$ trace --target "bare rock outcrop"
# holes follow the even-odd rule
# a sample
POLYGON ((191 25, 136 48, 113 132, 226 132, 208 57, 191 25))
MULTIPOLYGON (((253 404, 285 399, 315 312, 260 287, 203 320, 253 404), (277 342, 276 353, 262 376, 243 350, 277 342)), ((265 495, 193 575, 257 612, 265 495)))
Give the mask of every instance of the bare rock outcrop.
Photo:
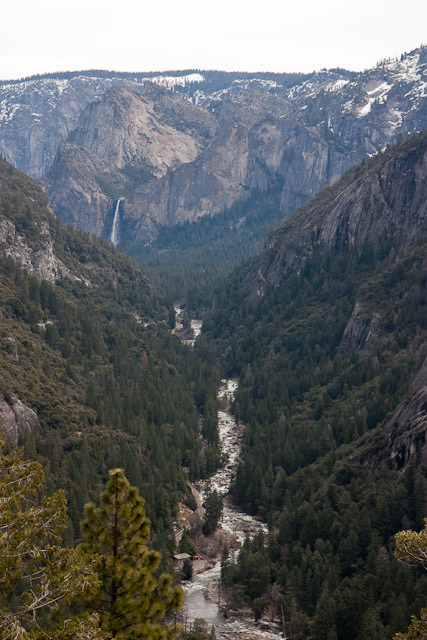
POLYGON ((86 108, 68 142, 61 144, 46 183, 55 213, 64 221, 97 235, 110 236, 114 201, 123 197, 121 238, 144 243, 152 237, 158 224, 170 226, 216 214, 247 198, 254 189, 267 190, 286 176, 280 198, 280 207, 286 215, 302 204, 322 187, 337 178, 357 160, 332 140, 324 140, 318 132, 308 128, 292 115, 288 101, 281 96, 242 91, 224 100, 215 117, 209 111, 193 105, 163 89, 147 85, 147 89, 139 95, 124 87, 116 87, 86 108))
POLYGON ((78 125, 70 137, 71 143, 88 150, 112 167, 120 170, 127 165, 143 164, 150 168, 156 177, 162 176, 169 170, 194 160, 201 148, 199 137, 195 132, 189 133, 178 129, 166 122, 160 120, 156 113, 155 106, 152 99, 146 95, 142 96, 123 86, 113 88, 86 108, 79 119, 78 125))
POLYGON ((34 246, 30 245, 25 236, 17 232, 14 224, 9 220, 0 217, 0 245, 4 250, 5 254, 9 256, 27 271, 37 276, 38 278, 47 280, 53 283, 62 278, 67 278, 75 280, 79 280, 55 254, 54 250, 53 241, 49 231, 49 225, 45 222, 40 222, 41 225, 39 238, 41 242, 40 246, 34 246))
POLYGON ((406 399, 398 405, 393 414, 384 426, 384 431, 388 435, 390 443, 391 458, 395 467, 400 470, 404 469, 413 455, 419 452, 424 463, 427 463, 427 357, 412 381, 406 399))
POLYGON ((107 194, 101 185, 107 184, 120 195, 122 188, 123 180, 110 166, 88 149, 65 142, 61 142, 55 161, 55 172, 48 175, 46 187, 49 194, 51 204, 57 216, 65 223, 84 230, 98 236, 104 235, 104 229, 111 231, 114 200, 112 196, 107 194))
POLYGON ((427 129, 394 150, 390 150, 351 170, 336 184, 322 191, 290 219, 285 221, 271 236, 260 256, 253 261, 247 279, 247 286, 253 298, 264 295, 268 287, 277 287, 291 270, 300 270, 309 259, 316 255, 325 257, 330 251, 341 253, 361 249, 366 242, 374 243, 380 238, 394 239, 396 246, 409 248, 427 236, 427 201, 425 197, 425 182, 427 174, 427 129))
MULTIPOLYGON (((157 223, 169 223, 171 210, 177 213, 173 218, 181 221, 198 215, 190 205, 187 217, 181 217, 180 198, 187 207, 188 198, 195 200, 193 191, 201 186, 190 182, 196 178, 191 170, 184 186, 181 179, 186 167, 194 162, 208 145, 217 128, 216 122, 209 112, 162 88, 147 84, 142 93, 136 93, 123 85, 115 87, 89 105, 83 112, 76 128, 67 142, 61 142, 53 165, 46 179, 46 185, 54 211, 65 222, 99 236, 110 237, 115 203, 120 198, 124 198, 121 217, 122 227, 133 236, 140 225, 142 237, 151 236, 157 223), (177 184, 180 192, 175 195, 177 184)), ((219 187, 214 179, 214 192, 219 187)))
POLYGON ((379 315, 368 311, 360 302, 356 302, 351 316, 345 328, 342 339, 337 351, 337 355, 348 356, 354 349, 361 350, 370 343, 375 337, 377 333, 379 319, 379 315))
POLYGON ((60 140, 67 138, 76 125, 84 107, 102 93, 112 86, 113 80, 109 78, 97 78, 81 75, 70 79, 61 79, 47 78, 25 82, 7 83, 0 89, 0 147, 7 160, 24 172, 39 180, 43 177, 55 157, 60 140))
POLYGON ((15 444, 18 442, 18 439, 28 432, 40 432, 40 424, 36 413, 22 402, 19 398, 13 397, 10 404, 0 397, 0 426, 4 431, 6 439, 15 444))

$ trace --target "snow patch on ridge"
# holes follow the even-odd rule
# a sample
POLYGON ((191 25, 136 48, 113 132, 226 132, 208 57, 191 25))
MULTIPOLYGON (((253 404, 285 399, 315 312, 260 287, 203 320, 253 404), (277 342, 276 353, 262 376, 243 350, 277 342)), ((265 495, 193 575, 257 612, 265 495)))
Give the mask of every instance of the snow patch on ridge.
POLYGON ((152 82, 168 88, 174 88, 175 86, 179 86, 184 87, 188 84, 204 82, 205 78, 202 74, 198 73, 193 73, 181 76, 157 76, 147 79, 152 82))
POLYGON ((393 128, 397 128, 401 126, 403 121, 403 117, 402 112, 397 109, 394 109, 393 112, 392 112, 396 119, 393 121, 394 120, 389 120, 388 122, 393 128))
POLYGON ((337 80, 331 85, 330 84, 329 90, 333 92, 341 89, 345 86, 349 84, 351 82, 347 79, 341 78, 337 80))
POLYGON ((385 65, 385 68, 396 74, 396 80, 401 80, 407 83, 417 81, 421 79, 421 75, 419 73, 419 67, 420 51, 417 51, 412 54, 406 55, 400 60, 395 60, 391 61, 385 65))
POLYGON ((387 99, 388 94, 393 85, 388 84, 387 82, 383 82, 378 86, 371 90, 367 90, 366 92, 368 96, 368 103, 363 106, 359 111, 359 117, 364 117, 371 111, 372 105, 376 102, 379 104, 383 104, 387 99))
MULTIPOLYGON (((5 97, 0 101, 0 121, 5 123, 11 121, 14 117, 17 111, 28 111, 35 107, 40 107, 44 102, 55 108, 60 96, 68 86, 70 81, 62 79, 52 79, 36 79, 29 81, 18 81, 11 83, 0 83, 0 90, 5 97), (43 85, 43 91, 41 90, 40 85, 43 85), (28 101, 28 95, 32 97, 28 101)), ((39 118, 43 115, 33 110, 30 115, 35 118, 39 118)))
POLYGON ((13 119, 14 115, 15 115, 16 111, 20 109, 20 104, 10 104, 7 99, 0 102, 0 122, 4 121, 7 122, 13 119))
POLYGON ((282 86, 281 84, 274 80, 268 80, 260 78, 253 78, 249 79, 237 79, 233 81, 232 85, 236 86, 239 85, 246 89, 250 88, 252 86, 257 86, 261 88, 270 89, 275 89, 282 86))

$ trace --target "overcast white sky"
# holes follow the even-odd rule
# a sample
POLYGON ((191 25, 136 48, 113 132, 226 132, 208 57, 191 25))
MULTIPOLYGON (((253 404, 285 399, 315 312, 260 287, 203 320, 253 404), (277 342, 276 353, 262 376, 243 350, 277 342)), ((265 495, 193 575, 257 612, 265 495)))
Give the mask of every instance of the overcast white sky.
POLYGON ((32 74, 63 70, 104 69, 128 71, 168 70, 193 68, 249 71, 304 72, 333 67, 361 70, 372 66, 380 59, 397 56, 427 42, 427 2, 423 0, 286 0, 115 0, 4 0, 0 14, 0 79, 18 78, 32 74))

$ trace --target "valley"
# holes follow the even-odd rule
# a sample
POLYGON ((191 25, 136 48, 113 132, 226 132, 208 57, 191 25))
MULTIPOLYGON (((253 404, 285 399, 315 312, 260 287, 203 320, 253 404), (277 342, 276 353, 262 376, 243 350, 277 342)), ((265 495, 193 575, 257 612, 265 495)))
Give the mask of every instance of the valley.
MULTIPOLYGON (((249 611, 245 610, 230 611, 221 581, 221 556, 226 548, 236 558, 246 538, 253 539, 259 532, 268 536, 268 528, 264 522, 249 515, 233 504, 229 494, 236 471, 238 459, 241 454, 242 439, 244 428, 242 424, 238 424, 231 411, 239 381, 232 379, 221 379, 218 391, 219 408, 218 419, 219 447, 222 453, 222 465, 209 479, 192 483, 192 491, 199 509, 205 502, 208 492, 215 490, 223 497, 223 506, 221 518, 215 536, 218 540, 216 546, 218 550, 214 558, 209 553, 209 559, 192 560, 193 576, 184 583, 185 598, 181 618, 184 629, 190 628, 201 619, 205 620, 209 627, 214 626, 216 635, 219 640, 231 640, 235 639, 256 640, 261 637, 274 639, 283 637, 278 622, 272 623, 266 619, 260 624, 255 623, 249 611)), ((174 332, 182 334, 183 343, 193 348, 202 328, 202 320, 190 319, 190 326, 194 337, 189 339, 183 331, 183 308, 178 304, 174 304, 175 322, 174 332)))
MULTIPOLYGON (((79 554, 84 513, 91 513, 109 477, 131 487, 129 496, 144 512, 144 558, 152 560, 159 585, 183 585, 186 599, 179 614, 181 592, 172 588, 166 621, 185 627, 158 631, 164 639, 209 640, 230 640, 286 637, 290 640, 404 640, 412 616, 422 616, 427 597, 427 578, 421 567, 408 566, 396 550, 396 533, 421 530, 427 510, 427 201, 427 48, 423 46, 359 73, 334 68, 307 74, 247 74, 197 71, 139 74, 88 71, 56 74, 0 84, 0 418, 5 438, 0 455, 4 465, 21 457, 41 473, 37 488, 58 500, 64 549, 79 554)), ((105 607, 81 602, 75 609, 88 626, 87 640, 100 640, 114 618, 105 607)), ((17 572, 0 587, 0 625, 22 595, 17 572)), ((25 618, 25 627, 46 637, 55 615, 25 618)), ((2 490, 8 491, 8 471, 0 470, 2 490)))
MULTIPOLYGON (((243 425, 237 423, 231 411, 239 381, 230 379, 221 379, 218 391, 219 408, 218 413, 218 425, 219 443, 223 461, 221 467, 209 479, 191 484, 198 508, 204 504, 209 491, 215 490, 223 497, 223 509, 216 536, 219 540, 219 553, 214 558, 193 560, 193 577, 184 583, 185 600, 181 617, 185 629, 192 626, 199 619, 204 619, 209 626, 214 626, 217 639, 245 638, 245 640, 256 640, 260 637, 273 638, 283 637, 278 631, 278 626, 264 622, 263 629, 254 623, 248 612, 231 612, 225 600, 221 583, 221 556, 226 547, 236 557, 246 538, 252 538, 259 533, 268 534, 268 529, 265 523, 238 509, 232 502, 229 495, 231 484, 234 478, 241 449, 243 430, 243 425), (277 627, 276 632, 272 633, 267 629, 277 627)), ((185 310, 178 304, 174 304, 175 322, 174 332, 182 335, 181 342, 193 348, 202 328, 202 320, 190 319, 190 328, 193 332, 193 338, 188 338, 184 330, 183 315, 185 310)), ((178 533, 182 536, 182 530, 178 533)))
MULTIPOLYGON (((217 471, 207 482, 197 483, 195 487, 202 504, 206 496, 206 489, 216 489, 224 498, 224 506, 218 533, 221 537, 225 533, 224 538, 233 550, 232 554, 237 554, 246 537, 252 538, 259 532, 267 533, 267 525, 239 510, 234 506, 227 495, 232 481, 241 447, 242 427, 237 424, 229 409, 237 387, 237 380, 222 380, 218 394, 221 408, 218 415, 218 426, 221 450, 225 453, 227 460, 225 467, 217 471)), ((187 625, 193 623, 198 618, 204 618, 208 624, 215 626, 216 635, 219 639, 248 637, 261 637, 274 638, 283 637, 277 632, 276 634, 268 632, 266 623, 263 630, 256 626, 248 613, 243 617, 242 613, 228 612, 227 617, 221 612, 228 609, 226 603, 220 601, 223 597, 221 585, 221 559, 217 558, 213 568, 197 572, 185 586, 184 620, 187 625)))

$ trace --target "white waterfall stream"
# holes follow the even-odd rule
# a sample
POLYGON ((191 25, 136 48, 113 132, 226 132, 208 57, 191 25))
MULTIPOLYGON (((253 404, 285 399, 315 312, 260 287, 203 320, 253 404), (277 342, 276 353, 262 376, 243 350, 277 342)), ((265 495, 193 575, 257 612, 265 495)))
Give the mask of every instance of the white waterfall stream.
POLYGON ((115 211, 113 221, 112 229, 111 233, 110 240, 114 246, 117 246, 118 240, 119 221, 120 209, 120 203, 125 199, 123 198, 119 198, 116 203, 115 211))
MULTIPOLYGON (((224 496, 223 517, 219 527, 238 541, 239 547, 247 536, 253 537, 258 531, 268 532, 266 524, 245 513, 238 510, 227 496, 241 449, 242 427, 237 424, 229 409, 238 385, 238 380, 222 379, 218 394, 220 408, 218 415, 218 427, 222 451, 227 454, 227 463, 208 480, 198 482, 194 487, 202 504, 207 488, 215 489, 224 496)), ((194 575, 192 579, 184 584, 185 595, 184 612, 186 624, 191 623, 198 618, 203 618, 210 626, 214 626, 217 640, 246 640, 264 638, 275 640, 283 637, 280 632, 264 629, 257 625, 250 616, 231 616, 224 618, 219 605, 207 594, 218 594, 221 568, 219 559, 213 567, 194 575)), ((176 329, 182 328, 182 307, 175 305, 176 329)), ((190 320, 195 339, 201 330, 202 322, 197 320, 190 320)), ((186 340, 187 344, 194 344, 194 340, 186 340)))

